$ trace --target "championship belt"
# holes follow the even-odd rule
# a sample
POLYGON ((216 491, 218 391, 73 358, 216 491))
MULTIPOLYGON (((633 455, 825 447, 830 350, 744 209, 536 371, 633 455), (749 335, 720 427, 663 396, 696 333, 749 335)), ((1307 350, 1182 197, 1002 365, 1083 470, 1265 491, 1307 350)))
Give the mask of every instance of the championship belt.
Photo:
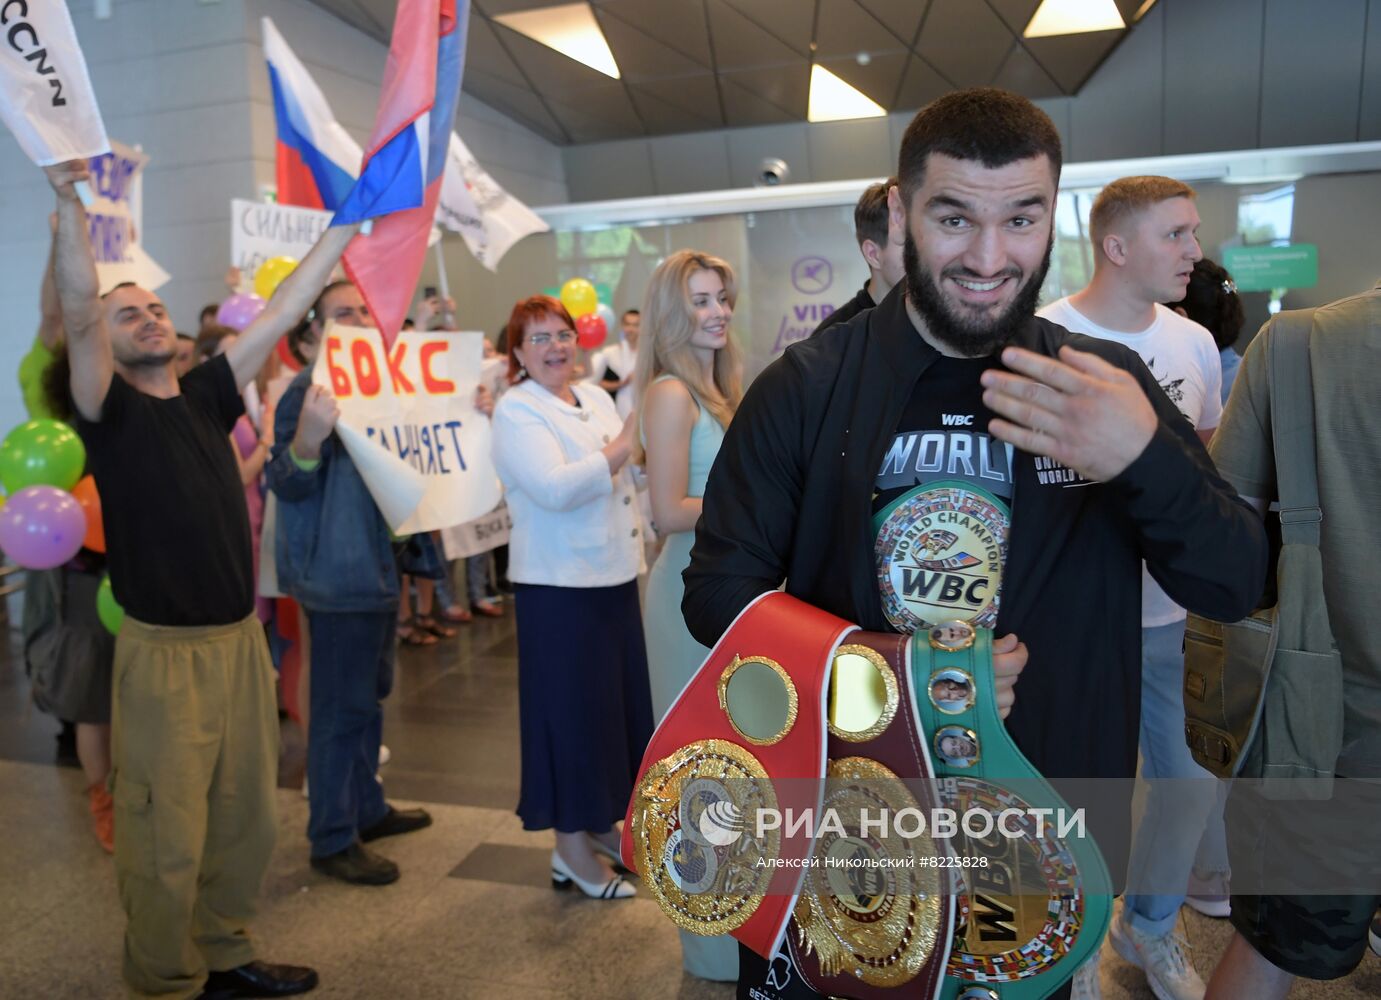
POLYGON ((943 1000, 1040 1000, 1057 990, 1101 946, 1111 915, 1111 890, 1107 867, 1091 835, 1059 836, 1059 817, 1069 809, 1063 799, 1019 751, 1000 720, 996 703, 990 632, 956 620, 916 634, 910 640, 910 672, 919 727, 928 735, 941 804, 960 816, 989 814, 995 821, 992 829, 961 830, 949 841, 957 859, 969 859, 952 870, 959 907, 942 996, 943 1000))
POLYGON ((729 934, 760 955, 771 957, 781 945, 813 846, 812 827, 759 829, 753 821, 759 816, 818 812, 825 764, 825 684, 835 646, 855 626, 783 593, 771 592, 756 599, 737 618, 663 719, 645 752, 622 833, 621 853, 624 864, 640 875, 662 910, 682 929, 707 936, 729 934))
POLYGON ((897 817, 909 809, 928 817, 938 803, 925 733, 916 728, 906 635, 860 632, 850 634, 832 658, 828 703, 828 762, 823 814, 839 820, 833 829, 822 829, 816 841, 813 866, 807 870, 788 936, 791 963, 816 992, 832 997, 884 1000, 905 984, 907 996, 933 997, 943 977, 954 924, 954 901, 949 872, 936 862, 949 851, 926 830, 901 830, 902 824, 867 825, 866 818, 897 817))

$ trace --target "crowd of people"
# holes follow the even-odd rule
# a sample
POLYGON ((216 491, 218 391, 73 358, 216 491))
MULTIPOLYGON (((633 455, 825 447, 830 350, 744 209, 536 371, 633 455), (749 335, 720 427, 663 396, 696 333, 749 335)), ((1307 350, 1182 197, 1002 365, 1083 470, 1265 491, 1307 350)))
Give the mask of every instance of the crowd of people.
MULTIPOLYGON (((108 557, 85 551, 64 569, 30 576, 25 650, 44 709, 74 724, 97 836, 112 853, 127 917, 124 980, 136 996, 288 996, 316 985, 312 969, 261 962, 246 933, 274 841, 280 699, 306 730, 310 863, 321 874, 368 887, 398 880, 398 865, 367 845, 429 826, 427 811, 390 805, 381 782, 383 702, 392 688, 397 646, 434 645, 476 615, 502 616, 510 590, 518 637, 522 826, 554 832, 552 883, 606 901, 638 893, 619 860, 619 830, 649 737, 726 628, 755 596, 777 588, 870 630, 908 632, 958 618, 992 629, 1006 728, 1044 775, 1158 778, 1126 859, 1130 887, 1109 938, 1163 999, 1247 995, 1206 986, 1178 929, 1181 904, 1234 922, 1222 786, 1196 765, 1183 739, 1185 610, 1228 621, 1251 612, 1269 570, 1262 516, 1239 495, 1270 499, 1270 476, 1249 448, 1265 376, 1235 350, 1245 320, 1230 274, 1201 254, 1194 189, 1168 177, 1127 177, 1106 186, 1090 213, 1095 272, 1086 289, 1036 309, 1049 261, 1062 146, 1051 120, 1022 97, 987 89, 949 94, 917 114, 902 142, 897 176, 865 190, 855 210, 855 234, 870 277, 856 297, 746 387, 732 320, 740 289, 733 265, 710 252, 680 249, 657 265, 641 308, 624 311, 618 342, 582 358, 574 320, 559 300, 539 294, 517 302, 486 362, 474 406, 493 420, 494 459, 513 526, 507 551, 448 562, 437 536, 395 537, 335 430, 338 405, 310 374, 325 324, 370 325, 359 290, 331 275, 355 227, 331 228, 245 330, 217 327, 211 306, 195 338, 178 334, 158 296, 129 284, 100 295, 76 184, 84 165, 47 168, 58 202, 38 340, 20 370, 30 411, 72 421, 83 437, 106 517, 108 557), (980 495, 1001 562, 990 588, 952 598, 883 599, 893 528, 957 481, 980 495), (94 589, 107 567, 126 622, 113 640, 94 617, 94 589), (273 347, 284 336, 302 371, 280 370, 273 347), (941 441, 934 464, 923 462, 922 436, 941 441), (1239 370, 1253 381, 1225 411, 1239 370), (298 673, 283 669, 291 639, 298 673)), ((1342 975, 1360 959, 1356 934, 1313 965, 1282 958, 1302 925, 1328 918, 1323 903, 1275 923, 1255 909, 1219 974, 1268 997, 1283 974, 1342 975)), ((768 997, 816 996, 799 981, 776 991, 767 962, 730 940, 681 934, 685 970, 768 997)), ((455 329, 455 304, 428 297, 415 318, 426 329, 455 329)), ((1068 996, 1099 997, 1097 958, 1076 972, 1068 996)))

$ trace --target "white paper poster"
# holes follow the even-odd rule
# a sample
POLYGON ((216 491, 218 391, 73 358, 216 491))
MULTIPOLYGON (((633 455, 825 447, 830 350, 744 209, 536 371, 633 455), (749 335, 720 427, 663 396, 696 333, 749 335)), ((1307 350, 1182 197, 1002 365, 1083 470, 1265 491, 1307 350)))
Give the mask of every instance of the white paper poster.
POLYGON ((275 256, 288 256, 301 261, 329 226, 332 213, 309 208, 237 199, 231 200, 231 261, 247 278, 251 278, 263 262, 275 256))
POLYGON ((140 151, 118 142, 111 142, 112 152, 90 159, 92 201, 87 206, 89 231, 102 294, 124 282, 134 282, 147 290, 155 290, 167 282, 170 276, 148 254, 139 243, 142 224, 142 173, 150 159, 140 151))
POLYGON ((348 327, 332 323, 325 330, 312 381, 333 393, 341 411, 336 430, 393 532, 401 535, 462 525, 495 509, 503 492, 493 464, 491 422, 474 407, 482 359, 482 333, 403 331, 388 349, 377 329, 348 327))

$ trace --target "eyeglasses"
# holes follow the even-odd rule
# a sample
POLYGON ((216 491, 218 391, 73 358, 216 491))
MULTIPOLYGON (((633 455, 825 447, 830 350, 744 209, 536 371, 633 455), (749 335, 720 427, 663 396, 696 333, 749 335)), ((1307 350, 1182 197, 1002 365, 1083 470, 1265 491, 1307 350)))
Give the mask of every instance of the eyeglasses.
POLYGON ((568 330, 562 330, 554 333, 542 332, 534 333, 526 338, 529 343, 537 347, 545 347, 554 341, 561 345, 568 345, 574 343, 577 338, 575 332, 568 330))

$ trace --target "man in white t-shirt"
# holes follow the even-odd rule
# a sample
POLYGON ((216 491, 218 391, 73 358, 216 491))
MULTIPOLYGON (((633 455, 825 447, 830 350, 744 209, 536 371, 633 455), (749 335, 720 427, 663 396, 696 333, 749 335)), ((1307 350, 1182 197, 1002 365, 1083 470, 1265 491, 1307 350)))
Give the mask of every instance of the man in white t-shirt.
POLYGON ((620 320, 621 336, 618 341, 592 354, 590 360, 590 377, 614 397, 616 408, 620 416, 626 419, 634 407, 633 386, 637 360, 637 348, 640 330, 640 312, 636 309, 627 309, 620 320))
MULTIPOLYGON (((1185 742, 1182 679, 1186 611, 1175 604, 1143 568, 1142 634, 1143 666, 1140 744, 1143 777, 1151 780, 1145 813, 1133 841, 1127 895, 1110 935, 1119 954, 1144 970, 1156 996, 1168 1000, 1201 1000, 1206 988, 1185 954, 1175 926, 1191 872, 1211 884, 1226 913, 1226 849, 1217 783, 1193 761, 1185 742)), ((1086 289, 1040 309, 1037 314, 1072 331, 1127 345, 1140 356, 1164 391, 1206 443, 1221 418, 1221 365, 1210 331, 1160 304, 1182 298, 1201 251, 1195 235, 1199 222, 1192 187, 1168 177, 1143 176, 1118 179, 1101 191, 1089 215, 1096 273, 1086 289)), ((1098 998, 1096 966, 1076 976, 1075 997, 1098 998)))

